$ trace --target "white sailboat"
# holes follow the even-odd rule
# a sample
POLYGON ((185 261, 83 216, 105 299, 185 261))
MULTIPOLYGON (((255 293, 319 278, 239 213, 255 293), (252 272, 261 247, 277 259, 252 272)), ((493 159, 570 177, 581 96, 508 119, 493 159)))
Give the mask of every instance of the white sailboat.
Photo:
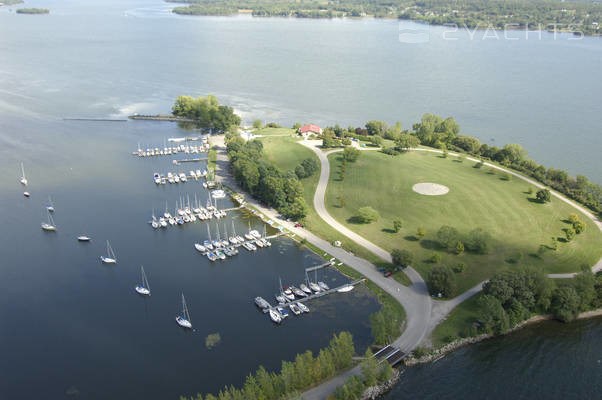
POLYGON ((50 195, 48 198, 48 204, 46 205, 46 209, 50 212, 54 212, 55 210, 53 206, 53 205, 50 195))
POLYGON ((145 296, 149 296, 151 295, 150 288, 143 266, 141 266, 141 284, 136 286, 135 288, 136 292, 140 294, 145 296))
POLYGON ((110 245, 109 241, 107 239, 107 256, 101 256, 100 258, 103 263, 110 264, 116 264, 117 261, 113 250, 110 245))
POLYGON ((47 212, 48 216, 48 222, 42 222, 41 225, 41 229, 45 231, 56 231, 56 227, 50 212, 47 212))
POLYGON ((92 239, 89 236, 85 235, 81 235, 77 237, 77 240, 81 242, 88 242, 92 239))
POLYGON ((23 163, 21 163, 22 175, 20 179, 20 183, 25 186, 29 185, 28 184, 28 180, 26 178, 24 170, 24 166, 23 163))
POLYGON ((182 311, 182 315, 178 315, 176 318, 176 322, 182 327, 184 328, 191 329, 192 327, 190 316, 188 311, 183 293, 182 294, 182 305, 183 309, 182 311))

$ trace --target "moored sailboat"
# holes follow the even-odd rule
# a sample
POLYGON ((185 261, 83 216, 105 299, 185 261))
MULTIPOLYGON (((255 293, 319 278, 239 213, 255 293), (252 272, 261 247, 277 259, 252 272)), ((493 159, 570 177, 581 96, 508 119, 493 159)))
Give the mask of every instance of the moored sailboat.
POLYGON ((185 300, 183 293, 182 294, 182 305, 183 309, 182 311, 182 315, 180 315, 176 316, 176 321, 178 325, 184 328, 191 329, 192 327, 191 320, 187 306, 185 300))
POLYGON ((100 258, 103 263, 108 264, 116 264, 117 261, 113 250, 110 245, 109 241, 107 239, 107 256, 101 256, 100 258))
POLYGON ((49 213, 51 212, 47 212, 48 218, 48 222, 42 222, 41 225, 41 229, 45 231, 56 231, 56 227, 51 214, 49 213))
POLYGON ((141 284, 136 286, 135 288, 136 292, 140 294, 145 296, 149 296, 151 295, 150 288, 143 266, 141 266, 141 284))

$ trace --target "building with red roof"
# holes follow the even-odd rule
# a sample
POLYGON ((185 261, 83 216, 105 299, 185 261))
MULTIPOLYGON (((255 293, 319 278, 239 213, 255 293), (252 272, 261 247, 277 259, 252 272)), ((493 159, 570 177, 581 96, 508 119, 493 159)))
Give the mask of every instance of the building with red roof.
POLYGON ((319 126, 312 124, 307 124, 298 129, 299 134, 305 136, 303 137, 308 137, 309 135, 314 134, 318 135, 322 133, 324 131, 319 126))

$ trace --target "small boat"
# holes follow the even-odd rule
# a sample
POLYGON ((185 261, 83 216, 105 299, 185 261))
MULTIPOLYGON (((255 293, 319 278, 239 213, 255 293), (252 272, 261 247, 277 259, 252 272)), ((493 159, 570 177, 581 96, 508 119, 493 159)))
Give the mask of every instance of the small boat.
POLYGON ((161 178, 160 174, 155 172, 153 175, 154 182, 157 184, 161 184, 161 178))
POLYGON ((220 250, 216 250, 216 254, 219 259, 224 260, 226 259, 226 256, 224 252, 220 250))
POLYGON ((45 231, 56 231, 56 227, 51 214, 49 213, 51 212, 47 212, 48 216, 48 222, 45 222, 41 223, 41 229, 45 231))
POLYGON ((204 246, 198 243, 195 243, 194 246, 198 252, 205 253, 207 250, 204 246))
POLYGON ((345 285, 347 286, 342 287, 337 290, 337 292, 342 293, 348 292, 354 289, 354 286, 350 285, 345 285))
POLYGON ((203 245, 206 249, 211 250, 213 249, 213 245, 212 245, 210 240, 204 240, 203 243, 203 245))
POLYGON ((176 316, 176 321, 178 325, 184 328, 190 329, 192 328, 191 319, 188 311, 183 293, 182 294, 182 305, 183 309, 182 311, 182 315, 180 315, 176 316))
POLYGON ((117 261, 113 250, 110 245, 109 241, 107 239, 107 256, 101 256, 100 258, 103 263, 110 264, 116 264, 117 261))
POLYGON ((257 230, 253 230, 249 231, 249 234, 256 239, 260 239, 261 237, 261 236, 257 230))
POLYGON ((325 291, 329 290, 329 286, 325 283, 321 281, 319 281, 318 284, 321 289, 325 291))
POLYGON ((309 282, 309 287, 315 292, 320 292, 322 290, 318 284, 314 282, 309 282))
POLYGON ((30 193, 26 191, 22 194, 26 197, 29 198, 30 197, 30 193))
POLYGON ((264 246, 263 242, 259 240, 256 240, 252 243, 254 244, 258 247, 261 248, 265 247, 264 246))
POLYGON ((136 292, 140 294, 145 296, 149 296, 151 295, 150 288, 143 266, 141 266, 141 284, 136 286, 135 288, 136 292))
POLYGON ((302 291, 308 294, 312 294, 311 288, 310 290, 303 282, 302 284, 299 285, 301 286, 299 286, 302 291))
POLYGON ((270 307, 270 305, 266 300, 259 296, 254 299, 256 305, 261 308, 264 309, 266 309, 270 307))
POLYGON ((51 199, 49 195, 49 201, 47 205, 46 204, 46 209, 50 212, 54 212, 55 210, 53 206, 52 200, 51 199))
MULTIPOLYGON (((24 170, 24 166, 23 163, 21 163, 22 175, 20 179, 20 183, 25 186, 29 185, 28 184, 28 180, 26 178, 24 170)), ((28 197, 27 194, 26 197, 28 197)), ((25 193, 27 193, 26 191, 25 193)))
POLYGON ((281 323, 282 319, 281 315, 276 311, 272 309, 270 309, 269 312, 270 317, 273 322, 277 323, 281 323))
POLYGON ((305 313, 309 313, 310 311, 308 307, 303 303, 301 302, 297 302, 296 304, 299 309, 303 312, 305 313))
POLYGON ((289 316, 288 312, 282 307, 277 307, 278 312, 281 314, 282 318, 285 318, 289 316))
POLYGON ((159 223, 162 228, 168 227, 167 226, 167 221, 164 217, 160 217, 159 219, 159 223))
POLYGON ((244 236, 247 240, 251 241, 254 240, 253 236, 248 233, 244 234, 244 236))
POLYGON ((281 294, 276 294, 275 297, 279 304, 285 304, 287 303, 286 298, 281 294))
POLYGON ((213 252, 208 252, 207 254, 207 258, 211 261, 216 261, 218 257, 213 252))
POLYGON ((81 242, 88 242, 92 239, 89 236, 85 235, 81 235, 77 237, 77 240, 81 242))
POLYGON ((295 300, 295 297, 291 289, 289 288, 287 288, 283 290, 282 293, 287 299, 291 301, 295 300))
POLYGON ((289 306, 290 310, 296 315, 298 315, 302 313, 302 312, 299 308, 295 303, 291 303, 289 306))

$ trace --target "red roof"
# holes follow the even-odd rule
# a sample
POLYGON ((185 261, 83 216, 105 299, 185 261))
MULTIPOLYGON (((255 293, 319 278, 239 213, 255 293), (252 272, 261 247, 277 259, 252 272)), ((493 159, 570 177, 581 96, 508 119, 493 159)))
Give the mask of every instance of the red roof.
POLYGON ((317 133, 321 133, 322 129, 318 126, 313 124, 306 124, 300 128, 299 132, 303 134, 303 133, 310 132, 317 133))

